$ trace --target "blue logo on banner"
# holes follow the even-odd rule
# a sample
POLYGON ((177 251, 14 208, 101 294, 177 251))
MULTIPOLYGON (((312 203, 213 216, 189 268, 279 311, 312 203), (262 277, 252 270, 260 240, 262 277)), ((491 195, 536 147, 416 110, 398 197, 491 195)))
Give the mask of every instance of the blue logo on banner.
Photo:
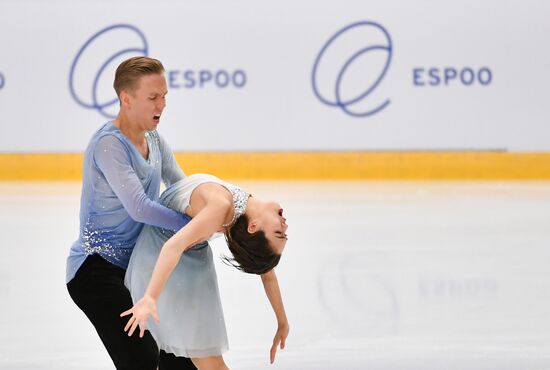
POLYGON ((167 72, 168 76, 168 81, 170 88, 179 89, 205 88, 209 86, 213 86, 222 89, 229 87, 241 88, 245 86, 247 79, 245 71, 240 69, 232 71, 222 69, 218 70, 210 70, 206 69, 196 70, 188 69, 190 70, 171 70, 167 72))
POLYGON ((4 75, 0 72, 0 89, 4 89, 3 88, 5 85, 5 79, 4 75))
MULTIPOLYGON (((114 114, 106 110, 118 104, 118 99, 111 87, 112 96, 100 98, 99 87, 103 76, 109 67, 118 66, 119 62, 130 57, 139 55, 148 56, 148 45, 144 35, 138 28, 128 24, 115 24, 101 30, 88 39, 78 52, 72 63, 69 76, 69 86, 71 94, 75 101, 83 107, 96 110, 108 118, 115 118, 114 114), (127 43, 126 47, 113 52, 111 44, 119 42, 127 43), (84 78, 90 74, 95 76, 92 80, 84 78), (95 60, 102 54, 106 55, 103 59, 95 60)), ((112 84, 112 75, 107 75, 108 81, 112 84)))
POLYGON ((436 67, 426 68, 418 67, 413 69, 413 85, 417 87, 430 86, 450 86, 456 84, 460 84, 464 86, 473 86, 477 85, 482 86, 487 86, 491 84, 493 77, 492 70, 488 67, 482 67, 476 70, 475 68, 469 67, 458 68, 454 67, 450 67, 440 68, 436 67))
POLYGON ((335 33, 324 45, 315 60, 311 76, 311 81, 314 92, 318 99, 326 105, 339 108, 349 115, 356 117, 366 117, 378 113, 390 104, 389 98, 375 107, 365 108, 365 100, 378 87, 388 70, 391 60, 393 50, 391 37, 385 28, 376 22, 366 21, 360 21, 347 26, 335 33), (359 92, 353 91, 350 81, 357 81, 366 75, 375 82, 361 86, 359 92), (365 59, 368 55, 375 62, 380 60, 380 52, 385 58, 380 69, 374 71, 365 64, 365 59), (359 35, 358 30, 369 38, 362 37, 352 41, 353 36, 359 35))

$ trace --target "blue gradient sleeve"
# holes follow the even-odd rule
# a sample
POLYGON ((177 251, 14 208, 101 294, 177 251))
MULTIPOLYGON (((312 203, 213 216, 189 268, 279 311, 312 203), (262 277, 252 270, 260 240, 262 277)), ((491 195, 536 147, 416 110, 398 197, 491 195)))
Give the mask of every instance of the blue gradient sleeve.
POLYGON ((117 138, 111 135, 107 135, 98 140, 94 153, 94 160, 97 167, 102 172, 110 187, 119 199, 131 218, 138 222, 176 231, 187 224, 191 220, 188 216, 177 212, 149 199, 146 194, 140 181, 131 163, 131 158, 124 144, 117 138))

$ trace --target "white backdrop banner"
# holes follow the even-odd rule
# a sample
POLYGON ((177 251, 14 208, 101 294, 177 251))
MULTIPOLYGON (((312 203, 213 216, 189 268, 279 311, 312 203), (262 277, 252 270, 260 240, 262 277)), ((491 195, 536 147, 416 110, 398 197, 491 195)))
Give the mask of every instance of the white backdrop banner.
POLYGON ((550 151, 550 48, 546 46, 550 32, 550 2, 541 0, 479 1, 424 0, 322 1, 303 0, 270 2, 249 0, 227 1, 0 1, 0 103, 1 121, 0 152, 68 152, 84 150, 91 134, 103 123, 115 117, 118 104, 112 85, 115 69, 122 60, 135 55, 146 55, 160 59, 165 66, 169 93, 159 129, 176 151, 318 151, 375 150, 479 150, 550 151))

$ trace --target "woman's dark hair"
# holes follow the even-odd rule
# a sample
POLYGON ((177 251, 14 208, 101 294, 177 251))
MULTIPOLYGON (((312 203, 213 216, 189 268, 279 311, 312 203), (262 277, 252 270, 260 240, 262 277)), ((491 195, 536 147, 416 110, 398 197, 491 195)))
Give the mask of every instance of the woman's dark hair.
POLYGON ((247 231, 249 221, 247 216, 243 214, 237 220, 234 225, 225 232, 225 237, 229 248, 234 258, 226 256, 221 257, 227 264, 231 265, 244 272, 254 274, 262 274, 270 271, 280 262, 281 255, 276 253, 270 245, 263 230, 260 230, 252 234, 247 231))

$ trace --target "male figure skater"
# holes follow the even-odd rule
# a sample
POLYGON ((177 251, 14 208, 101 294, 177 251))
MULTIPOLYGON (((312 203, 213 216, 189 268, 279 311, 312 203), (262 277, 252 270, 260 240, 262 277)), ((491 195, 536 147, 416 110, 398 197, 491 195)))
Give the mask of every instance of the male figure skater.
POLYGON ((188 217, 158 203, 161 179, 167 186, 185 177, 166 142, 156 131, 166 104, 167 85, 162 64, 157 60, 146 57, 134 57, 121 63, 116 72, 114 86, 120 102, 120 109, 116 119, 103 125, 92 137, 84 155, 79 238, 71 247, 67 263, 67 286, 70 296, 92 323, 118 370, 155 370, 196 369, 190 360, 160 351, 149 332, 142 338, 135 334, 129 337, 124 331, 127 318, 121 318, 120 313, 132 307, 133 302, 124 282, 125 270, 136 241, 144 223, 176 231, 189 221, 188 217))

